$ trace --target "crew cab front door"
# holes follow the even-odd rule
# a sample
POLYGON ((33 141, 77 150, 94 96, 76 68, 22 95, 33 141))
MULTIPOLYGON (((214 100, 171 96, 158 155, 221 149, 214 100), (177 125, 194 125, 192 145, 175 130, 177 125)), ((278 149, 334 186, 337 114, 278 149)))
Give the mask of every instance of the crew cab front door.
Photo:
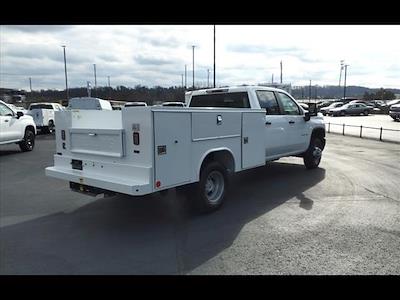
POLYGON ((309 139, 309 127, 304 119, 303 111, 296 103, 293 99, 286 94, 281 92, 277 92, 284 116, 288 126, 287 129, 287 139, 285 142, 287 143, 288 151, 293 154, 298 153, 305 151, 308 147, 309 139))
POLYGON ((262 108, 266 109, 265 124, 265 138, 266 160, 274 159, 287 153, 291 150, 287 147, 288 131, 289 127, 286 118, 282 114, 275 94, 273 91, 261 90, 257 90, 256 93, 261 109, 262 108))

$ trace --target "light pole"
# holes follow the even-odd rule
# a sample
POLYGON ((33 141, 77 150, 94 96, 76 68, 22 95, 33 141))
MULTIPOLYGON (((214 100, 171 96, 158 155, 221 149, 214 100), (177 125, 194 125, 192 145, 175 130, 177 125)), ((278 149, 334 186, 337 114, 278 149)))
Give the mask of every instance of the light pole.
POLYGON ((214 58, 213 79, 214 79, 213 81, 213 85, 214 89, 216 86, 216 64, 215 60, 216 62, 215 56, 216 58, 215 54, 216 54, 215 48, 216 42, 216 29, 214 24, 214 58))
POLYGON ((193 87, 192 85, 193 90, 195 89, 195 85, 194 83, 195 77, 194 73, 195 75, 194 66, 194 53, 195 45, 192 45, 192 62, 193 66, 192 70, 193 76, 193 87))
POLYGON ((187 66, 185 63, 185 85, 184 86, 186 90, 187 87, 187 66))
POLYGON ((66 92, 66 99, 68 103, 69 97, 68 84, 67 79, 67 75, 66 58, 65 45, 60 46, 63 47, 64 59, 65 76, 66 92))
POLYGON ((340 88, 341 80, 341 76, 344 65, 344 60, 341 60, 340 63, 341 63, 340 72, 339 82, 339 86, 340 88))
POLYGON ((211 70, 207 69, 207 88, 209 88, 209 77, 210 71, 211 70))
POLYGON ((110 80, 110 76, 106 76, 108 77, 108 81, 109 95, 109 101, 111 98, 111 91, 110 80))
POLYGON ((345 71, 344 84, 344 94, 343 101, 345 101, 346 95, 346 83, 347 71, 347 67, 350 65, 346 64, 344 66, 345 71))
POLYGON ((311 99, 311 82, 312 82, 310 79, 309 90, 309 103, 311 99))
POLYGON ((29 77, 30 91, 32 94, 32 86, 31 77, 29 77))

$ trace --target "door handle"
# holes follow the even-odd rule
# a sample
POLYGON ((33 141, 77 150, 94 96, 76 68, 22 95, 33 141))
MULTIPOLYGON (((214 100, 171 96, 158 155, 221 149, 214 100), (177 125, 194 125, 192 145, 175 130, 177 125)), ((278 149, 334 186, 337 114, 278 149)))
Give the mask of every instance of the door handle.
POLYGON ((271 125, 272 123, 268 121, 267 120, 265 124, 267 125, 271 125))
POLYGON ((293 120, 289 121, 289 124, 294 124, 295 122, 296 121, 291 121, 293 120))
POLYGON ((7 119, 5 120, 3 121, 5 122, 9 122, 9 120, 7 119))

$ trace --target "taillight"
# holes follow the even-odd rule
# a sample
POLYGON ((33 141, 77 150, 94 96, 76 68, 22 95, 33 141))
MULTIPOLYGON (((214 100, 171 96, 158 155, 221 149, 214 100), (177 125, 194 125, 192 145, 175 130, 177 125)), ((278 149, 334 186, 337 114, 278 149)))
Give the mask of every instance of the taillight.
POLYGON ((65 140, 65 130, 61 130, 61 136, 62 140, 65 140))
POLYGON ((140 143, 139 132, 133 132, 133 141, 134 145, 139 145, 140 143))

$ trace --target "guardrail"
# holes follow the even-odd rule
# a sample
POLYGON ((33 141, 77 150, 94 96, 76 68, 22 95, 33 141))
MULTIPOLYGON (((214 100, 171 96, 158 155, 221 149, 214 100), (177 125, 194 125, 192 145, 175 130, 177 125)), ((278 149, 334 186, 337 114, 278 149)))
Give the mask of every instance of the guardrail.
MULTIPOLYGON (((342 124, 327 122, 324 123, 328 126, 328 133, 331 133, 331 125, 336 126, 341 126, 341 135, 345 136, 345 131, 346 127, 360 128, 359 129, 359 134, 355 135, 354 133, 352 134, 347 134, 350 136, 358 136, 361 138, 363 138, 363 129, 379 130, 379 140, 382 141, 393 141, 400 142, 400 130, 396 129, 391 129, 380 127, 373 127, 358 125, 350 125, 342 123, 342 124), (399 134, 397 138, 391 139, 383 139, 383 135, 385 131, 390 132, 399 132, 399 134)), ((364 136, 366 138, 372 138, 369 136, 364 136)), ((340 133, 340 132, 332 132, 333 133, 340 133)))

